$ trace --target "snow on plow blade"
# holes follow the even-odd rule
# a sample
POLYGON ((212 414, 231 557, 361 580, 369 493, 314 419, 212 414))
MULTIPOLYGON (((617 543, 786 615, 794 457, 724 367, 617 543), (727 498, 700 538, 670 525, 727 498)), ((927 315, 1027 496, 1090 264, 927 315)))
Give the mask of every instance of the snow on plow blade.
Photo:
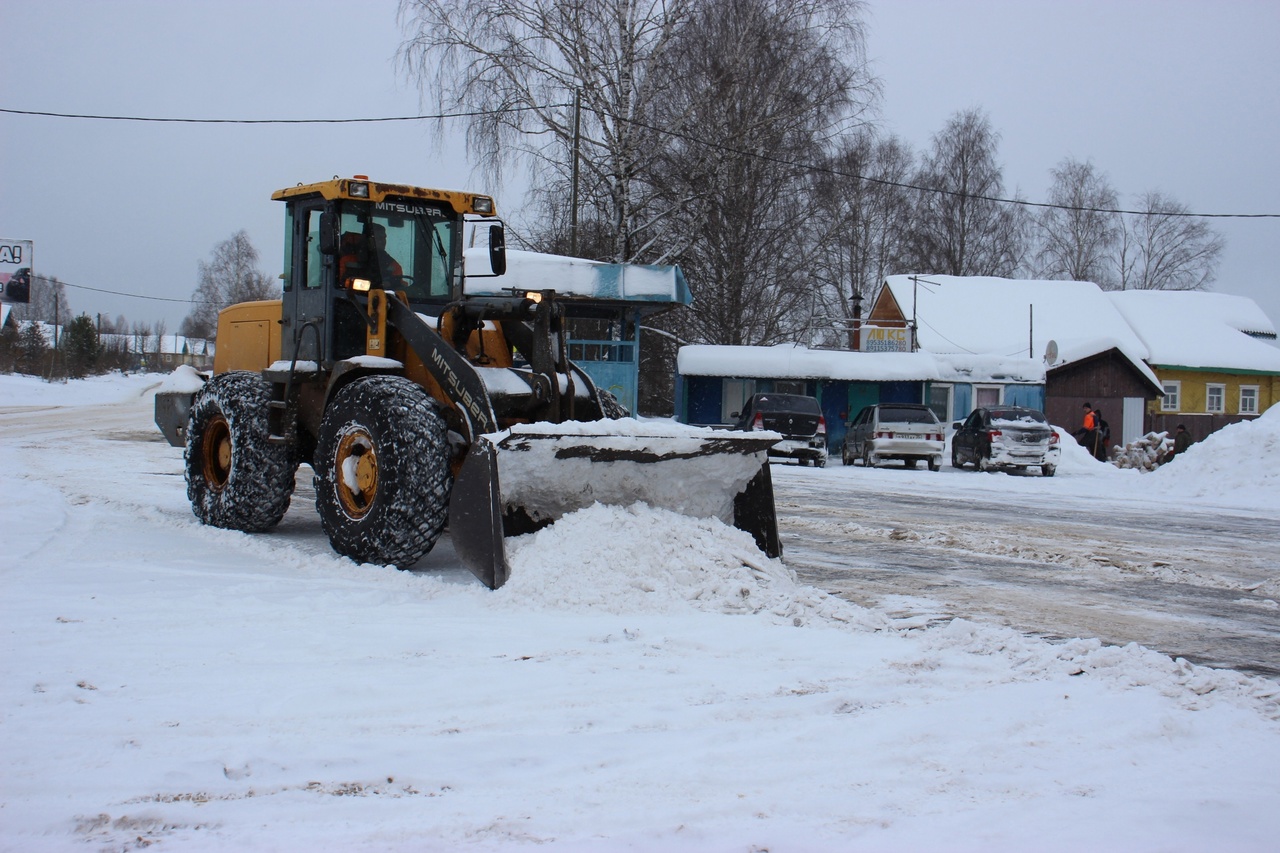
POLYGON ((504 538, 531 532, 569 513, 596 503, 627 506, 638 501, 694 517, 717 517, 751 534, 762 551, 774 558, 781 554, 767 451, 781 437, 771 433, 746 433, 622 421, 605 421, 523 425, 504 432, 479 437, 473 444, 454 484, 450 503, 449 532, 459 558, 483 583, 496 590, 509 578, 504 538))

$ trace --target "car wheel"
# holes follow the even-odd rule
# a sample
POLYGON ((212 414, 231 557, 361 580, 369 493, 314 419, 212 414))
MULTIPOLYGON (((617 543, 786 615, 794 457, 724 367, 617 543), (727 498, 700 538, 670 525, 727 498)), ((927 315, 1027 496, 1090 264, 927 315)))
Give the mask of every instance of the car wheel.
POLYGON ((963 469, 963 464, 960 459, 958 450, 953 444, 951 460, 952 467, 959 469, 963 469))
POLYGON ((914 458, 911 458, 904 460, 904 466, 909 469, 916 469, 918 462, 918 460, 914 458))
POLYGON ((869 447, 864 449, 863 460, 864 467, 870 468, 875 466, 877 458, 871 451, 869 447))
POLYGON ((984 472, 990 472, 994 470, 992 465, 991 465, 989 457, 980 455, 977 459, 976 466, 977 470, 984 472))
POLYGON ((928 467, 931 472, 936 472, 940 470, 941 466, 941 457, 930 457, 928 461, 928 467))
POLYGON ((849 455, 847 447, 842 447, 841 456, 842 461, 843 465, 847 466, 851 465, 851 459, 849 455))
POLYGON ((1041 472, 1044 477, 1052 477, 1056 472, 1056 466, 1049 464, 1045 464, 1041 466, 1041 472))

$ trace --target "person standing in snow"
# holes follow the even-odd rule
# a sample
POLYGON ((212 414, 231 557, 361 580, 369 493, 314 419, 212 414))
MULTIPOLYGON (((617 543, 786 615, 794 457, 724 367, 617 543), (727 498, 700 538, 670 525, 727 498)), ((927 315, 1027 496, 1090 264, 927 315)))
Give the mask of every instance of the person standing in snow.
POLYGON ((1184 424, 1179 424, 1176 429, 1173 441, 1173 448, 1166 458, 1166 461, 1172 460, 1173 458, 1186 452, 1192 443, 1192 439, 1184 424))
POLYGON ((1082 427, 1074 433, 1079 444, 1087 449, 1097 459, 1097 446, 1099 442, 1098 417, 1089 402, 1084 402, 1083 407, 1085 411, 1082 427))

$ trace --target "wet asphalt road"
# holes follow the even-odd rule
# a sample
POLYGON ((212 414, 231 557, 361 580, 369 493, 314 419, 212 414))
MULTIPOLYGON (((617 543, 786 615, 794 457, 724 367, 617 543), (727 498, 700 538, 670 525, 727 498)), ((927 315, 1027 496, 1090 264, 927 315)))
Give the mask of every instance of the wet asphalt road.
POLYGON ((853 601, 930 622, 958 617, 1001 624, 1047 638, 1095 637, 1109 644, 1135 643, 1200 664, 1280 679, 1280 540, 1275 519, 1221 511, 1158 510, 1132 502, 1101 502, 1095 507, 1019 494, 1001 501, 967 494, 885 494, 869 482, 863 490, 845 480, 824 495, 822 483, 810 480, 798 489, 784 477, 774 481, 785 560, 803 581, 853 601))

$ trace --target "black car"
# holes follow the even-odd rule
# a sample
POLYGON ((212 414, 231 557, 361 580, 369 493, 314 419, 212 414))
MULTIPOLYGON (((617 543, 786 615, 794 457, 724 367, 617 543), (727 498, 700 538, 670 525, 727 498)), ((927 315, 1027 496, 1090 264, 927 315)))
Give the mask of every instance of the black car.
POLYGON ((733 428, 739 430, 766 430, 780 433, 784 438, 769 450, 769 457, 796 459, 801 465, 813 464, 824 468, 827 459, 826 426, 818 401, 813 397, 793 394, 771 393, 759 393, 752 396, 743 412, 739 413, 733 428))
POLYGON ((1040 411, 1023 407, 1004 406, 975 409, 965 421, 954 423, 956 431, 952 438, 952 464, 956 469, 972 463, 977 470, 1024 470, 1029 467, 1038 467, 1044 476, 1054 476, 1061 453, 1058 434, 1040 411))

